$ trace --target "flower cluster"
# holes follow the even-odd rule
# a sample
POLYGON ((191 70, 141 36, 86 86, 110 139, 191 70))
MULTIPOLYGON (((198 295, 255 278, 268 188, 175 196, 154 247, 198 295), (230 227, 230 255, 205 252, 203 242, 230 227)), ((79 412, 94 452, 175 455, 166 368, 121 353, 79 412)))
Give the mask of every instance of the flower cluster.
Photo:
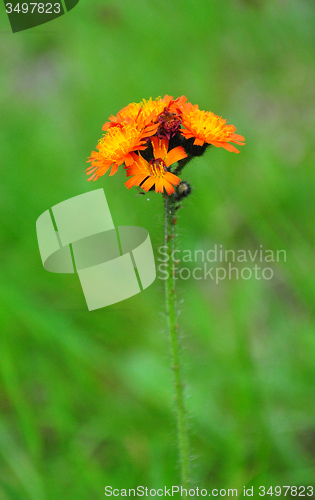
POLYGON ((244 137, 235 133, 236 129, 233 125, 227 125, 225 120, 211 112, 201 111, 199 107, 188 102, 184 95, 176 99, 167 95, 163 98, 144 100, 140 103, 131 103, 109 119, 103 126, 104 134, 97 144, 97 151, 92 151, 88 161, 92 163, 86 171, 89 176, 89 181, 96 180, 111 168, 109 175, 114 175, 120 165, 125 165, 127 177, 131 177, 125 184, 128 189, 134 186, 140 186, 145 192, 153 188, 157 192, 171 194, 175 191, 174 186, 178 186, 181 180, 178 176, 171 172, 172 165, 186 158, 185 163, 194 156, 200 156, 205 150, 207 146, 212 145, 234 152, 239 152, 231 143, 244 145, 244 137))

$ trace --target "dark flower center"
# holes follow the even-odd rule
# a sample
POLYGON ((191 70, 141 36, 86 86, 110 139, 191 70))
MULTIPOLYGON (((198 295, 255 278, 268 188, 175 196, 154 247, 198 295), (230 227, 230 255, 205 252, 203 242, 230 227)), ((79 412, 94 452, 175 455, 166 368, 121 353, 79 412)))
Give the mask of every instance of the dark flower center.
POLYGON ((167 137, 168 140, 175 135, 180 127, 181 123, 181 118, 175 113, 170 113, 165 106, 163 113, 160 114, 158 118, 160 125, 157 133, 158 137, 167 137))

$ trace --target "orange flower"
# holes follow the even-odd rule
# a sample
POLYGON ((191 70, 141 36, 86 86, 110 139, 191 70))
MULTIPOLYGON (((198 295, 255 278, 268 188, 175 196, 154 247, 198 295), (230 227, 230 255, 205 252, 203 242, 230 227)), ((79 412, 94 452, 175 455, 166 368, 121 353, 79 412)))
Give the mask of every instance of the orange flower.
POLYGON ((119 125, 125 123, 132 123, 136 122, 137 117, 142 108, 140 103, 131 103, 119 111, 116 116, 111 115, 108 122, 103 125, 102 129, 106 131, 110 127, 119 125))
POLYGON ((130 166, 126 167, 127 172, 127 176, 133 176, 125 184, 128 189, 134 186, 140 186, 145 192, 155 185, 155 191, 163 193, 165 188, 168 195, 174 193, 174 187, 180 183, 180 178, 168 171, 168 169, 172 164, 188 156, 187 155, 183 147, 179 146, 168 151, 168 145, 169 141, 165 138, 160 139, 154 136, 151 140, 153 148, 153 154, 154 158, 148 163, 141 155, 131 154, 135 162, 130 166))
POLYGON ((179 97, 174 100, 172 96, 165 95, 165 97, 161 100, 166 103, 167 108, 169 112, 174 113, 181 115, 183 107, 185 104, 187 100, 187 98, 183 95, 179 97))
POLYGON ((191 103, 187 103, 182 106, 183 110, 182 119, 182 123, 185 128, 180 131, 186 139, 195 138, 194 145, 202 146, 206 143, 211 144, 217 147, 222 147, 231 152, 240 153, 230 142, 232 142, 240 145, 244 145, 243 141, 245 141, 244 137, 234 133, 236 129, 234 125, 226 125, 226 120, 225 120, 211 112, 200 111, 197 105, 193 106, 191 103))
POLYGON ((103 125, 103 130, 108 130, 110 127, 124 124, 125 123, 133 124, 136 126, 142 126, 152 124, 156 121, 158 114, 162 112, 165 106, 161 101, 160 97, 152 101, 151 97, 148 101, 144 99, 141 103, 131 103, 118 112, 116 116, 112 116, 108 119, 111 120, 103 125))
POLYGON ((89 180, 96 180, 111 168, 110 175, 114 175, 121 164, 125 163, 129 175, 134 175, 126 182, 127 187, 143 184, 145 191, 154 186, 157 192, 173 192, 178 178, 167 169, 173 163, 187 156, 181 156, 184 151, 183 147, 174 148, 167 152, 171 140, 171 146, 183 144, 190 157, 202 155, 208 143, 218 147, 222 147, 230 151, 239 152, 231 143, 244 145, 244 138, 236 133, 236 128, 232 125, 227 125, 225 120, 211 112, 201 111, 198 106, 190 104, 184 95, 175 99, 171 96, 166 96, 130 104, 119 111, 116 116, 111 116, 103 126, 105 133, 98 143, 97 150, 92 152, 89 158, 91 165, 86 171, 89 176, 89 180), (154 157, 150 157, 151 151, 148 147, 148 139, 154 137, 151 141, 153 146, 154 157), (139 153, 146 149, 146 161, 139 153), (192 145, 198 146, 193 149, 192 145))
POLYGON ((184 95, 174 100, 172 96, 166 95, 163 98, 159 97, 154 100, 150 98, 147 102, 144 98, 143 103, 143 110, 147 113, 152 112, 153 109, 157 116, 163 112, 166 108, 171 113, 180 113, 182 105, 188 100, 184 95))
POLYGON ((185 96, 182 96, 174 100, 172 96, 165 95, 164 98, 159 97, 153 100, 151 98, 148 100, 143 99, 142 103, 131 103, 119 111, 116 116, 111 116, 108 121, 103 126, 103 130, 107 130, 113 126, 121 125, 124 123, 131 123, 139 125, 139 121, 145 123, 145 125, 156 123, 159 115, 167 108, 167 111, 171 113, 180 113, 180 108, 185 102, 187 100, 185 96))
POLYGON ((86 171, 88 175, 92 174, 88 181, 92 180, 96 181, 99 177, 105 174, 112 165, 112 167, 110 175, 114 175, 121 164, 131 165, 133 163, 132 152, 146 149, 146 143, 148 138, 156 132, 157 125, 151 126, 145 126, 143 120, 138 127, 133 124, 126 123, 120 126, 110 127, 108 131, 99 141, 97 146, 98 152, 92 151, 90 158, 91 166, 86 171))

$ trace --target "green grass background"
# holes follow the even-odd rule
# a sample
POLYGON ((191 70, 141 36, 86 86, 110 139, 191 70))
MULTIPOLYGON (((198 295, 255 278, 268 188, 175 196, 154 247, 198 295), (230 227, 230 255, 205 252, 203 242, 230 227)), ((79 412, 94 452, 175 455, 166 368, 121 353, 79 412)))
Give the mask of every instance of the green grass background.
POLYGON ((180 324, 190 428, 194 484, 202 488, 243 488, 244 484, 284 485, 315 485, 315 289, 314 266, 315 228, 315 164, 314 141, 315 111, 315 5, 313 0, 168 0, 135 2, 126 0, 81 0, 75 9, 53 22, 12 35, 3 4, 0 8, 1 181, 0 185, 1 251, 0 288, 0 500, 88 500, 104 498, 104 487, 133 488, 139 485, 155 488, 180 484, 169 350, 163 306, 163 281, 158 279, 141 294, 106 308, 88 312, 77 275, 55 275, 42 269, 34 225, 39 215, 54 204, 90 190, 103 187, 116 225, 139 225, 148 229, 156 252, 163 239, 163 204, 160 195, 135 197, 136 189, 126 190, 123 168, 111 179, 107 175, 88 185, 84 171, 86 158, 95 147, 105 120, 130 102, 166 94, 187 96, 188 100, 227 118, 247 140, 239 155, 213 147, 186 167, 184 177, 194 188, 178 214, 179 245, 183 249, 210 249, 216 244, 229 249, 285 249, 288 261, 271 264, 275 275, 272 280, 226 280, 217 285, 209 280, 179 281, 180 324))

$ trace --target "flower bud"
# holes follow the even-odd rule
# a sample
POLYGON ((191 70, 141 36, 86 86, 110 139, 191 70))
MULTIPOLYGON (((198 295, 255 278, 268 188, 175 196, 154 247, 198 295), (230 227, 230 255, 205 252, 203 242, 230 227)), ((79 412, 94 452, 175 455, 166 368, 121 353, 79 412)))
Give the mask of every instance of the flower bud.
POLYGON ((188 196, 191 192, 191 187, 189 183, 185 181, 181 181, 175 190, 175 197, 176 201, 180 201, 183 198, 188 196))

